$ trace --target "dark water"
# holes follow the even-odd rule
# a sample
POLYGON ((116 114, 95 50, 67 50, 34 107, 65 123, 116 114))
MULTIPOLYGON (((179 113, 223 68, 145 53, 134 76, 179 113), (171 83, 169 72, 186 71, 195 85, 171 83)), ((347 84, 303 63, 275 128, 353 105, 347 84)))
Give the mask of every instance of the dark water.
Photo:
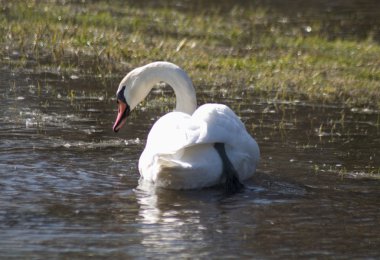
POLYGON ((209 101, 226 103, 235 109, 259 143, 262 153, 262 160, 257 175, 246 183, 245 192, 227 197, 220 188, 181 192, 156 189, 140 182, 137 163, 150 127, 154 121, 162 112, 162 104, 155 99, 162 96, 160 89, 151 95, 151 105, 136 111, 123 131, 116 136, 111 130, 116 111, 114 93, 118 79, 110 79, 106 88, 102 79, 64 76, 52 73, 12 72, 4 67, 0 72, 0 254, 4 259, 99 258, 222 258, 234 257, 245 258, 380 258, 380 232, 379 221, 380 195, 378 173, 380 165, 378 152, 380 145, 379 111, 328 106, 298 102, 288 103, 257 98, 255 91, 249 89, 234 98, 224 97, 222 93, 199 93, 200 102, 209 101))

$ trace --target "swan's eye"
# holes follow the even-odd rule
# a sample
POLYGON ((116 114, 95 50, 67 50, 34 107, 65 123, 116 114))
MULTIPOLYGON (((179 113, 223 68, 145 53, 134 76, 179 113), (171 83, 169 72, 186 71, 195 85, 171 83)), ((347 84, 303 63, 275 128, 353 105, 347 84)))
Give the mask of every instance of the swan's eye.
POLYGON ((123 86, 117 94, 117 101, 118 103, 120 99, 122 102, 127 103, 126 100, 125 95, 124 97, 124 93, 126 86, 123 86))

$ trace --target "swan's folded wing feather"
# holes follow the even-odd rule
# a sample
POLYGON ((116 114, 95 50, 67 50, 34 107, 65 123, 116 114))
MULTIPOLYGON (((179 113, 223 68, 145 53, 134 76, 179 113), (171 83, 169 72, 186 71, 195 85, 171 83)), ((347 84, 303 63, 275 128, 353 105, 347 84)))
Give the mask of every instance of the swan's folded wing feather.
POLYGON ((225 105, 217 104, 206 104, 199 107, 192 116, 179 112, 172 112, 165 115, 156 122, 149 133, 147 141, 147 146, 151 152, 166 154, 171 154, 175 153, 181 149, 191 146, 200 144, 221 142, 232 146, 239 145, 240 140, 245 140, 249 135, 246 130, 244 125, 232 110, 225 105))
POLYGON ((192 116, 179 112, 175 112, 169 113, 160 118, 154 125, 149 133, 147 143, 139 161, 139 169, 144 179, 152 181, 166 187, 186 188, 210 186, 220 181, 222 166, 218 153, 214 148, 214 143, 219 142, 225 143, 226 151, 229 158, 239 173, 241 181, 248 178, 254 173, 259 156, 259 149, 256 143, 246 130, 243 124, 233 111, 224 105, 212 104, 200 106, 192 116))
POLYGON ((195 143, 199 139, 200 131, 200 127, 191 120, 191 116, 187 114, 179 112, 172 112, 165 115, 158 120, 153 126, 148 136, 146 149, 148 149, 153 153, 171 154, 175 153, 181 149, 195 143))
POLYGON ((234 112, 228 107, 224 105, 220 104, 206 104, 199 107, 193 114, 192 119, 196 124, 200 125, 198 140, 195 142, 200 143, 215 143, 219 142, 227 144, 232 145, 241 139, 245 137, 248 133, 247 133, 244 125, 234 112))

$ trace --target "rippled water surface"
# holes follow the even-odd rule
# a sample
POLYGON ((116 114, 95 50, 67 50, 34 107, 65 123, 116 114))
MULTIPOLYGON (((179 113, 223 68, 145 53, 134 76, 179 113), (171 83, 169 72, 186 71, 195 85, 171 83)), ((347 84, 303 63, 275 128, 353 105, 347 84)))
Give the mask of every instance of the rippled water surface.
POLYGON ((380 138, 379 132, 379 112, 367 109, 351 109, 298 102, 288 103, 258 98, 252 88, 233 98, 224 96, 222 91, 215 93, 199 91, 199 103, 209 101, 226 103, 236 110, 261 147, 262 161, 255 177, 247 182, 244 192, 228 197, 219 187, 197 191, 180 191, 157 190, 139 181, 137 162, 150 127, 154 121, 173 100, 166 100, 164 106, 159 102, 166 89, 157 89, 150 97, 149 106, 139 108, 130 119, 126 128, 117 135, 110 130, 116 113, 114 93, 118 79, 113 80, 115 85, 105 88, 101 79, 90 79, 77 76, 66 77, 52 73, 35 74, 24 72, 12 72, 5 67, 0 72, 0 138, 0 255, 5 258, 26 259, 60 257, 140 257, 173 258, 183 257, 196 258, 245 257, 249 258, 332 257, 380 257, 379 217, 380 195, 378 175, 380 138))

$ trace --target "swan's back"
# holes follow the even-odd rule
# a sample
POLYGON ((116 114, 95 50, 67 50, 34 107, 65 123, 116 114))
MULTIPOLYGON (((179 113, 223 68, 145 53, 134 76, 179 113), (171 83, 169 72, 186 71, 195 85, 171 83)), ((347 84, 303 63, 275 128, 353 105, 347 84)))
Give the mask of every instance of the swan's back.
POLYGON ((143 178, 152 181, 161 186, 178 189, 198 188, 214 185, 221 181, 222 165, 220 157, 213 147, 214 143, 224 143, 228 156, 238 173, 241 181, 254 175, 259 158, 259 149, 255 140, 249 135, 241 121, 231 109, 224 105, 218 104, 206 104, 199 107, 191 116, 181 112, 171 112, 160 118, 153 126, 148 136, 146 147, 139 161, 139 168, 143 178))

